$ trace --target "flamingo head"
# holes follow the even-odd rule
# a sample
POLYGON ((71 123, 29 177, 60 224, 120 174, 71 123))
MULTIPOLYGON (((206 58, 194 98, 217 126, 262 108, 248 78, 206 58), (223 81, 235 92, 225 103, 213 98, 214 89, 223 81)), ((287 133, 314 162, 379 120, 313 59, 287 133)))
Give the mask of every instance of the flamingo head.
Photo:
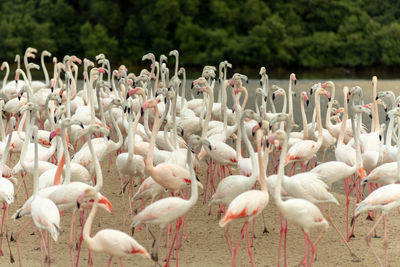
POLYGON ((104 209, 110 213, 113 213, 113 207, 111 203, 108 198, 104 197, 106 196, 101 195, 101 193, 97 193, 98 201, 99 206, 104 209))
POLYGON ((339 108, 334 111, 334 115, 336 115, 340 113, 343 113, 344 112, 344 108, 342 107, 340 108, 339 108))
POLYGON ((157 107, 157 101, 155 99, 151 99, 147 101, 142 105, 142 108, 141 106, 142 112, 143 112, 150 108, 154 108, 157 107))
POLYGON ((301 96, 301 98, 305 101, 307 106, 309 105, 309 99, 307 93, 308 92, 302 91, 301 96))
POLYGON ((294 83, 296 86, 296 80, 297 82, 296 75, 293 73, 291 73, 290 76, 290 78, 294 83))

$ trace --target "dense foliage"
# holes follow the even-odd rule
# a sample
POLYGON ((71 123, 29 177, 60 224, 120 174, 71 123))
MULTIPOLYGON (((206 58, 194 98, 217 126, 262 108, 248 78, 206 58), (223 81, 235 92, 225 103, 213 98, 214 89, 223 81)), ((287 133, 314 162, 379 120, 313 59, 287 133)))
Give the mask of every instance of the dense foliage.
POLYGON ((66 53, 80 56, 93 57, 101 51, 115 63, 140 64, 142 55, 150 51, 158 55, 177 48, 180 52, 181 63, 186 66, 213 64, 227 58, 231 63, 257 67, 261 65, 278 66, 323 67, 342 66, 347 67, 381 65, 392 66, 400 64, 400 1, 338 0, 334 1, 318 0, 291 0, 287 1, 253 0, 121 0, 117 1, 111 0, 1 0, 0 32, 0 56, 11 61, 16 53, 22 53, 28 45, 40 50, 45 49, 60 57, 66 53))

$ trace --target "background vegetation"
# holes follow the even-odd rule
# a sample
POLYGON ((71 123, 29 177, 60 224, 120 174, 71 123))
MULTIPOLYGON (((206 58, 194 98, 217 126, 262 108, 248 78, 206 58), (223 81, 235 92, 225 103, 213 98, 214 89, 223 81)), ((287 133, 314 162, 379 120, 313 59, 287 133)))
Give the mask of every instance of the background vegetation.
POLYGON ((224 59, 244 67, 248 66, 255 67, 266 65, 274 67, 308 67, 312 68, 345 67, 400 66, 400 1, 368 0, 292 0, 286 1, 264 0, 122 0, 117 1, 111 0, 2 0, 0 4, 0 55, 3 59, 12 60, 17 53, 22 54, 28 46, 51 51, 56 56, 61 57, 67 53, 91 58, 103 51, 113 63, 140 64, 142 55, 152 51, 156 56, 176 48, 180 51, 181 63, 186 66, 198 66, 206 64, 215 64, 224 59))

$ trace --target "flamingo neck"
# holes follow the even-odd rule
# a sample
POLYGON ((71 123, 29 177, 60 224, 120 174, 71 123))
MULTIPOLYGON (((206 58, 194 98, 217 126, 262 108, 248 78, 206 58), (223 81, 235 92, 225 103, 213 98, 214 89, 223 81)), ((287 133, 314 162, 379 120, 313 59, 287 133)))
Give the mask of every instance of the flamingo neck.
POLYGON ((93 250, 93 248, 97 246, 99 244, 96 244, 90 236, 90 235, 92 224, 98 208, 98 200, 96 196, 96 199, 93 205, 89 215, 86 221, 83 229, 82 236, 85 241, 88 245, 89 248, 93 250))
POLYGON ((212 91, 208 94, 209 98, 209 103, 205 120, 203 123, 202 128, 202 133, 201 137, 204 138, 205 138, 208 130, 208 125, 211 119, 213 105, 214 101, 214 97, 212 89, 209 90, 212 91))
MULTIPOLYGON (((257 148, 258 158, 259 177, 259 181, 261 186, 261 191, 268 193, 264 168, 264 165, 261 145, 262 131, 263 130, 258 130, 256 133, 257 148)), ((263 153, 268 153, 268 148, 267 150, 263 153)))
POLYGON ((320 110, 320 98, 319 94, 315 94, 315 102, 317 118, 318 126, 318 138, 316 146, 314 149, 317 151, 318 151, 322 144, 323 138, 323 132, 321 115, 320 110))
POLYGON ((283 138, 283 143, 281 152, 278 170, 277 175, 277 180, 276 187, 274 191, 274 198, 277 206, 281 209, 283 205, 283 202, 281 197, 281 193, 282 181, 284 174, 284 163, 286 158, 287 152, 287 136, 286 134, 284 140, 283 138))
POLYGON ((159 119, 159 113, 157 105, 155 105, 153 109, 154 109, 154 123, 151 136, 150 143, 149 152, 148 150, 146 161, 146 170, 150 173, 148 174, 152 173, 153 169, 154 169, 153 164, 153 158, 155 146, 155 143, 158 131, 159 119))
POLYGON ((379 123, 379 119, 377 103, 376 99, 377 91, 377 86, 376 82, 374 82, 373 87, 373 122, 371 132, 379 132, 379 127, 380 127, 379 123))
POLYGON ((308 138, 308 133, 307 118, 305 112, 304 104, 304 100, 302 99, 300 99, 300 104, 302 117, 303 127, 303 140, 307 140, 308 138))
POLYGON ((6 72, 6 73, 3 79, 2 90, 4 94, 4 89, 7 83, 7 81, 9 74, 9 66, 7 62, 5 62, 6 72))
POLYGON ((331 99, 328 104, 328 110, 327 108, 326 118, 325 122, 327 130, 334 136, 333 133, 333 127, 332 123, 330 119, 330 116, 334 100, 335 100, 335 85, 333 83, 329 82, 332 88, 331 99))
POLYGON ((347 94, 346 89, 344 92, 344 111, 342 123, 340 129, 340 133, 337 142, 338 146, 339 145, 343 144, 344 136, 345 131, 347 126, 348 112, 347 94))

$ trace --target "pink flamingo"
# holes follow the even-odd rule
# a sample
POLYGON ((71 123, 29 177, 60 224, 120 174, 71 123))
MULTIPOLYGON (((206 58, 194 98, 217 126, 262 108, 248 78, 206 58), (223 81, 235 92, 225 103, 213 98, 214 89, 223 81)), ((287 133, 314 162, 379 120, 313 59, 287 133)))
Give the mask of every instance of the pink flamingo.
POLYGON ((234 220, 245 219, 246 221, 243 226, 241 232, 238 242, 235 247, 232 259, 232 266, 235 266, 235 262, 238 249, 240 242, 244 235, 246 230, 248 253, 250 258, 251 266, 254 266, 252 256, 249 239, 248 225, 250 221, 254 220, 254 218, 260 214, 267 205, 269 201, 269 196, 266 182, 265 177, 265 173, 263 165, 263 159, 262 155, 261 142, 262 131, 261 129, 257 131, 257 145, 259 176, 259 181, 261 186, 261 190, 250 190, 243 193, 239 195, 230 203, 224 216, 220 221, 219 224, 222 227, 234 220))
POLYGON ((309 243, 311 247, 311 261, 309 264, 311 267, 316 249, 310 238, 309 233, 310 228, 323 227, 327 229, 329 225, 318 208, 317 206, 306 200, 297 198, 293 198, 282 202, 280 187, 281 189, 282 180, 284 173, 284 161, 286 157, 288 144, 287 140, 287 136, 285 132, 281 130, 279 130, 267 139, 270 143, 277 139, 283 144, 278 171, 278 181, 274 193, 275 202, 283 216, 290 222, 301 227, 304 233, 305 239, 305 249, 304 258, 302 262, 303 266, 306 266, 307 262, 307 244, 309 243))
MULTIPOLYGON (((196 176, 194 172, 191 154, 191 150, 198 152, 199 149, 203 140, 198 136, 195 135, 190 138, 188 146, 187 158, 190 172, 191 188, 192 192, 190 198, 187 200, 177 197, 170 197, 159 200, 149 205, 133 218, 132 229, 142 223, 159 225, 161 229, 160 229, 158 238, 154 240, 153 249, 151 256, 154 261, 158 262, 158 253, 159 241, 161 238, 162 229, 174 220, 183 216, 194 206, 198 198, 198 190, 196 182, 196 176)), ((182 223, 182 219, 178 219, 176 226, 176 230, 165 266, 168 266, 172 250, 174 246, 175 240, 177 240, 179 229, 182 223)), ((176 247, 176 261, 178 264, 178 241, 176 247)), ((155 117, 157 119, 157 113, 155 117)))

